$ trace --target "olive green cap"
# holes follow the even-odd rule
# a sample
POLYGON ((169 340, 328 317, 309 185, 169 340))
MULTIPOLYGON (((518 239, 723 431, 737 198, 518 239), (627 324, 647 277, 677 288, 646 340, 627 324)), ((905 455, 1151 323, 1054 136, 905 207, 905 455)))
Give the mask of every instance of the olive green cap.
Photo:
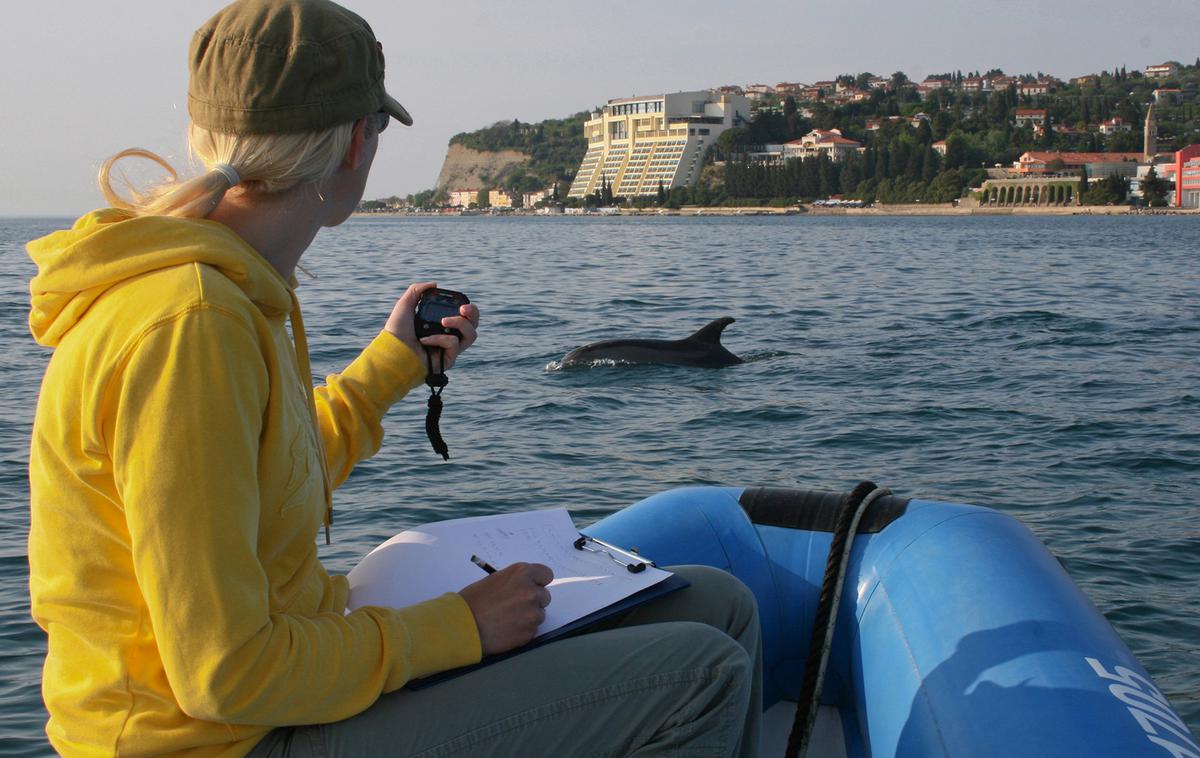
POLYGON ((238 0, 220 11, 195 33, 190 46, 188 106, 193 123, 212 131, 237 134, 284 133, 321 130, 383 111, 409 126, 413 123, 408 111, 384 91, 384 54, 369 25, 359 16, 328 0, 238 0))

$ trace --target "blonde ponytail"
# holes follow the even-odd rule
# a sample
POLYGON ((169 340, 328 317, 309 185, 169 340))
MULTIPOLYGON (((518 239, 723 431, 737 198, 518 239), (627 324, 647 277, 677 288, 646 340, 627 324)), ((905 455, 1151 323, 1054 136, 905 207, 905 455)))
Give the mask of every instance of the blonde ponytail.
MULTIPOLYGON (((341 163, 351 142, 354 122, 315 132, 239 135, 211 131, 191 124, 188 135, 190 152, 206 169, 205 173, 181 182, 175 169, 165 160, 153 152, 138 148, 124 150, 106 160, 100 169, 98 179, 101 191, 109 204, 139 216, 161 215, 200 218, 212 212, 231 188, 237 186, 240 192, 270 194, 284 191, 303 184, 317 184, 333 175, 341 163), (127 157, 140 157, 156 163, 168 173, 168 178, 158 185, 140 190, 127 180, 130 199, 120 196, 112 186, 112 169, 116 162, 127 157)), ((366 119, 367 129, 373 129, 373 119, 366 119)))

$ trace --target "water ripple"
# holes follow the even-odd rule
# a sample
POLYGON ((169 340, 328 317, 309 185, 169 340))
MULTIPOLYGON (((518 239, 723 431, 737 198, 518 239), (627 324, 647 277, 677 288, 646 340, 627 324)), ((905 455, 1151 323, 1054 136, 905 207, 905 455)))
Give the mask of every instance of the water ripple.
MULTIPOLYGON (((735 219, 377 219, 354 221, 319 238, 310 257, 320 278, 300 287, 316 375, 337 371, 377 333, 407 282, 436 273, 441 284, 468 292, 484 313, 480 340, 452 373, 441 427, 454 457, 444 464, 427 448, 422 394, 399 404, 385 420, 386 442, 338 491, 334 545, 320 549, 331 570, 346 571, 364 553, 397 530, 430 519, 567 505, 581 525, 664 488, 700 484, 756 484, 843 489, 870 477, 906 495, 987 505, 1014 514, 1034 530, 1120 633, 1195 731, 1200 726, 1200 515, 1194 491, 1200 464, 1200 404, 1195 367, 1200 364, 1200 277, 1194 262, 1200 230, 1190 219, 1055 218, 887 219, 754 217, 735 219), (738 319, 722 341, 747 363, 718 371, 643 366, 560 372, 556 364, 569 349, 605 338, 679 338, 724 314, 738 319), (471 250, 473 255, 438 259, 439 250, 471 250)), ((10 390, 0 400, 0 520, 12 536, 28 531, 27 445, 37 388, 50 352, 32 345, 25 323, 27 281, 33 270, 19 245, 57 225, 58 221, 0 221, 0 338, 10 390)), ((19 539, 0 549, 1 590, 0 755, 47 752, 38 684, 45 637, 29 618, 25 548, 19 539)))

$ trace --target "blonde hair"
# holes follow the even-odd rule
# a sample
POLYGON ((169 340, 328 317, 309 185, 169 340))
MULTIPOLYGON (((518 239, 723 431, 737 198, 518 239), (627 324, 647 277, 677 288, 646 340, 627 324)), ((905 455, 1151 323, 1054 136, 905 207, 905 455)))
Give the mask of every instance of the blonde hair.
MULTIPOLYGON (((149 150, 134 148, 121 151, 106 160, 99 171, 98 183, 108 204, 141 216, 160 215, 201 218, 213 211, 232 185, 232 177, 215 167, 219 164, 230 165, 241 179, 238 185, 244 193, 277 193, 305 183, 317 183, 334 174, 350 146, 355 121, 314 132, 240 135, 211 131, 193 124, 189 126, 188 140, 190 153, 205 167, 205 172, 196 177, 180 181, 178 173, 166 160, 149 150), (161 183, 139 190, 126 178, 130 199, 120 196, 112 186, 112 170, 117 161, 128 157, 144 157, 165 169, 169 177, 161 183)), ((375 120, 368 118, 365 123, 369 134, 374 134, 375 120)))

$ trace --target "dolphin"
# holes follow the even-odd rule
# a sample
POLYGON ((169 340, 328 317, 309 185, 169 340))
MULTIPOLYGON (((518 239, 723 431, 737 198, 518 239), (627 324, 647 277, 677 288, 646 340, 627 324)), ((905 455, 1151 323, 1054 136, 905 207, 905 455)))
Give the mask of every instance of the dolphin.
POLYGON ((720 342, 721 333, 728 325, 734 323, 735 318, 723 317, 713 321, 686 338, 677 340, 630 339, 604 341, 584 346, 571 351, 560 361, 563 367, 581 366, 603 361, 623 363, 676 365, 695 367, 715 368, 743 363, 742 359, 727 350, 720 342))

